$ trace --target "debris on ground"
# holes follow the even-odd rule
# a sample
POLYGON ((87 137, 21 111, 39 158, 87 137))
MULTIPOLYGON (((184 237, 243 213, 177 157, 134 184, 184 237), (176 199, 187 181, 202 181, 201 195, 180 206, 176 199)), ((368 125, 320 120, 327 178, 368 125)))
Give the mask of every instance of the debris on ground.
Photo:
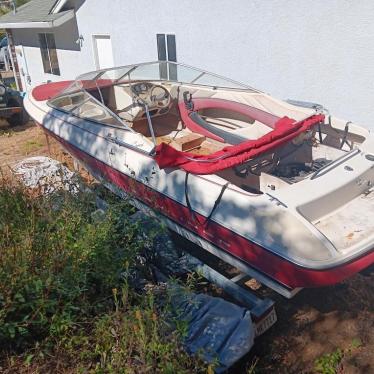
POLYGON ((46 195, 61 189, 76 194, 80 189, 80 179, 78 175, 70 170, 60 162, 45 156, 36 156, 23 159, 13 166, 12 170, 15 176, 19 177, 21 181, 27 188, 38 189, 41 194, 46 195))

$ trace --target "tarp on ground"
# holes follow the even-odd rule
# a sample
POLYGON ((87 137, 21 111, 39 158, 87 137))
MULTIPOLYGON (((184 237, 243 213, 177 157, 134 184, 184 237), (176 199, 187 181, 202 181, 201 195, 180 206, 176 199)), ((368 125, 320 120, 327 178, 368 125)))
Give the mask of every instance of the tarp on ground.
POLYGON ((205 361, 212 363, 217 362, 218 366, 215 371, 219 373, 224 371, 230 367, 250 351, 254 343, 255 331, 251 318, 250 311, 244 308, 222 299, 205 294, 187 293, 176 288, 171 288, 171 294, 172 306, 179 320, 186 322, 188 328, 184 343, 187 352, 191 354, 200 354, 205 361))
POLYGON ((76 194, 80 189, 80 181, 78 175, 70 170, 59 161, 43 156, 35 156, 33 157, 29 157, 22 160, 15 164, 12 168, 13 173, 20 178, 20 179, 25 186, 32 189, 38 189, 43 194, 50 194, 61 189, 76 194))

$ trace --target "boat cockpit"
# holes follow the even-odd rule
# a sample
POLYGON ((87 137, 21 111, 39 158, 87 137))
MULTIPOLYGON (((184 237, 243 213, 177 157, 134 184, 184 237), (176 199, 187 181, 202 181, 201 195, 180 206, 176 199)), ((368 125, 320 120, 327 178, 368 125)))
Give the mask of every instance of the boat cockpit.
POLYGON ((365 140, 365 134, 352 124, 337 120, 333 121, 324 108, 314 105, 294 105, 274 98, 248 86, 198 69, 175 63, 163 61, 129 66, 98 71, 82 75, 72 84, 48 102, 49 106, 86 120, 136 133, 155 147, 164 142, 179 151, 198 156, 210 155, 232 146, 236 146, 251 140, 261 139, 275 129, 279 120, 285 117, 291 118, 295 121, 301 121, 319 112, 325 112, 327 120, 323 125, 314 126, 271 152, 265 152, 237 166, 220 171, 216 174, 248 192, 260 194, 269 189, 276 189, 299 181, 350 151, 365 140))

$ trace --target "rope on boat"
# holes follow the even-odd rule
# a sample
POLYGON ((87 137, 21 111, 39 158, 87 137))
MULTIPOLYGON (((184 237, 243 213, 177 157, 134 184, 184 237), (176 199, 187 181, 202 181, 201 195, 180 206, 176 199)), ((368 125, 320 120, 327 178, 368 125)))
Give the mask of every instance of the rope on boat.
POLYGON ((185 197, 187 206, 191 214, 194 218, 199 224, 205 226, 203 225, 209 224, 210 220, 218 206, 226 189, 230 183, 228 182, 222 186, 220 193, 217 198, 210 213, 205 219, 203 222, 200 222, 199 218, 196 214, 191 205, 188 194, 188 177, 190 173, 186 171, 185 184, 185 197))

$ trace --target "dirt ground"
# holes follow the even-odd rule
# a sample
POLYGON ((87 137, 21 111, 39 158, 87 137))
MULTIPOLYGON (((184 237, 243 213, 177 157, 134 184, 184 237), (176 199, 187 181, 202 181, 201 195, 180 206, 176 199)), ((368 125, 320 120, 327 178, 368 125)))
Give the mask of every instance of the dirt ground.
POLYGON ((260 357, 257 366, 258 371, 280 373, 307 373, 315 371, 315 360, 320 359, 326 360, 326 354, 333 353, 339 349, 345 353, 338 369, 338 373, 374 373, 374 267, 336 286, 317 289, 304 289, 290 301, 270 292, 269 297, 276 301, 276 309, 278 317, 278 323, 265 334, 258 339, 254 354, 260 357))
POLYGON ((18 161, 26 157, 29 157, 43 155, 47 155, 58 160, 72 165, 72 161, 69 155, 52 139, 49 140, 49 145, 48 147, 47 139, 42 130, 35 125, 31 121, 25 126, 10 127, 5 121, 0 121, 0 168, 4 173, 8 173, 13 165, 18 161))
MULTIPOLYGON (((279 320, 271 329, 258 339, 251 353, 235 366, 229 373, 237 373, 246 372, 252 364, 255 373, 311 373, 316 371, 315 363, 319 358, 327 368, 335 366, 330 361, 328 354, 335 353, 339 350, 343 353, 339 360, 337 373, 374 373, 374 266, 363 274, 358 274, 354 277, 336 286, 319 289, 303 290, 292 299, 288 300, 270 291, 264 291, 266 295, 276 301, 276 309, 279 320)), ((40 155, 47 155, 64 162, 71 168, 73 164, 71 158, 51 139, 49 148, 43 132, 31 123, 25 126, 11 129, 4 123, 0 125, 0 169, 8 171, 12 164, 25 157, 40 155)), ((329 374, 335 371, 324 371, 329 374)))

